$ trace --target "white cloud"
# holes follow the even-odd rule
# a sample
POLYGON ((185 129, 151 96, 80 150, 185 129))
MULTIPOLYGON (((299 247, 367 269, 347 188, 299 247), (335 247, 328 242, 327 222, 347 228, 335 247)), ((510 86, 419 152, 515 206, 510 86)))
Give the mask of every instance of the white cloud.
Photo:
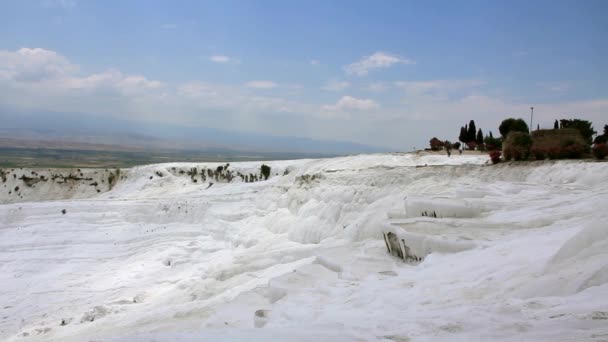
POLYGON ((219 95, 218 91, 211 85, 201 82, 189 82, 179 86, 177 91, 179 95, 184 97, 193 99, 209 97, 215 97, 219 95))
MULTIPOLYGON (((196 81, 172 84, 114 69, 89 73, 82 72, 79 67, 57 52, 48 50, 23 48, 15 51, 0 51, 0 104, 9 108, 78 113, 150 122, 163 122, 181 125, 205 125, 217 128, 247 130, 268 133, 348 140, 394 146, 423 146, 433 136, 454 140, 457 136, 459 127, 472 119, 485 131, 494 131, 502 119, 509 116, 529 117, 529 106, 535 106, 535 124, 540 121, 541 127, 551 127, 553 120, 568 117, 580 117, 594 122, 596 130, 605 123, 605 114, 608 110, 608 99, 602 98, 586 101, 517 103, 507 97, 491 96, 484 89, 485 81, 473 79, 450 80, 403 81, 392 83, 372 83, 371 90, 382 90, 389 87, 401 90, 383 94, 382 100, 338 95, 333 103, 308 98, 310 88, 300 91, 300 85, 259 80, 237 85, 218 84, 196 81), (255 89, 270 89, 264 92, 255 89)), ((317 90, 317 95, 326 96, 317 90)))
POLYGON ((221 64, 230 63, 240 63, 240 61, 238 59, 234 58, 224 55, 213 55, 209 57, 209 60, 215 63, 223 63, 221 64))
POLYGON ((141 93, 161 87, 162 83, 158 81, 148 79, 139 75, 124 75, 119 70, 111 69, 100 73, 94 74, 84 77, 74 77, 66 78, 62 83, 66 85, 69 89, 78 90, 84 90, 88 91, 95 90, 114 90, 125 95, 131 95, 141 93))
POLYGON ((337 102, 337 109, 345 109, 366 110, 373 109, 378 107, 377 103, 370 99, 359 99, 349 96, 344 96, 337 102))
POLYGON ((342 91, 349 87, 351 84, 347 81, 329 80, 322 88, 323 90, 330 91, 342 91))
MULTIPOLYGON (((122 117, 126 115, 148 121, 193 122, 220 125, 227 116, 233 116, 237 122, 245 122, 268 115, 314 113, 318 106, 295 101, 279 96, 261 96, 247 92, 242 86, 230 86, 200 82, 189 82, 172 85, 149 79, 141 75, 127 74, 115 69, 89 74, 81 74, 78 67, 56 52, 42 49, 22 49, 17 51, 0 51, 0 103, 17 108, 86 113, 122 117), (203 118, 197 116, 202 112, 206 113, 203 118)), ((271 81, 250 81, 246 86, 258 89, 271 89, 279 86, 271 81)), ((302 88, 299 84, 285 84, 280 87, 289 94, 302 88)))
POLYGON ((148 79, 139 75, 126 75, 115 69, 110 69, 103 72, 86 75, 80 75, 80 68, 76 65, 71 63, 63 56, 53 51, 37 48, 22 48, 16 51, 10 51, 0 50, 0 80, 12 87, 34 92, 43 92, 56 94, 67 93, 75 91, 82 92, 113 92, 118 94, 129 95, 145 92, 152 89, 161 88, 162 82, 148 79))
POLYGON ((257 80, 255 81, 251 81, 246 83, 245 86, 249 88, 262 89, 271 89, 277 87, 277 85, 275 82, 262 80, 257 80))
POLYGON ((14 52, 10 51, 0 50, 0 79, 12 79, 19 82, 33 82, 47 79, 60 77, 71 74, 79 70, 78 66, 70 63, 67 59, 53 51, 37 48, 32 49, 28 48, 22 48, 14 52))
POLYGON ((364 57, 360 60, 344 67, 347 74, 354 74, 360 76, 367 75, 371 70, 377 69, 388 68, 396 64, 414 64, 414 61, 406 58, 391 54, 383 52, 377 52, 372 55, 364 57))
POLYGON ((330 105, 325 105, 321 108, 326 111, 348 111, 352 110, 359 111, 365 111, 378 108, 379 106, 376 102, 370 99, 359 99, 348 95, 342 97, 338 100, 336 104, 330 105))
POLYGON ((233 115, 239 115, 243 114, 260 116, 279 113, 284 114, 292 114, 311 113, 314 109, 312 106, 283 98, 274 96, 266 96, 252 95, 244 91, 239 87, 234 87, 211 84, 200 82, 189 82, 178 87, 177 96, 177 100, 181 105, 185 104, 196 108, 207 109, 211 108, 230 112, 233 115))

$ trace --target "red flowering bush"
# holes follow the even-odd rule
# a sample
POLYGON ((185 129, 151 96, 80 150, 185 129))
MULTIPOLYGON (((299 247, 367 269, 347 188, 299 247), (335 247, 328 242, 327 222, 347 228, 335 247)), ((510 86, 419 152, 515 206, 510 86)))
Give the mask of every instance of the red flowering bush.
POLYGON ((581 158, 584 154, 588 152, 588 146, 578 130, 570 128, 561 128, 563 129, 539 130, 532 132, 532 146, 530 151, 536 160, 542 160, 547 157, 550 159, 581 158))
POLYGON ((601 160, 608 156, 608 145, 605 143, 599 143, 601 144, 596 144, 594 145, 592 150, 593 154, 596 158, 601 160))
POLYGON ((501 151, 496 150, 489 152, 489 155, 493 164, 496 164, 500 162, 500 158, 502 153, 501 152, 501 151))

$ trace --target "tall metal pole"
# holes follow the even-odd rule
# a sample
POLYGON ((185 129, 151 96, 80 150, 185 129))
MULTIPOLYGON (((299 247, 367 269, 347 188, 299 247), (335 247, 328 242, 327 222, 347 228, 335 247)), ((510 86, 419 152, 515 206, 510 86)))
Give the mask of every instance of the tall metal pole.
POLYGON ((533 117, 533 113, 534 107, 530 107, 531 109, 531 114, 530 125, 530 129, 529 127, 530 132, 532 131, 533 117))

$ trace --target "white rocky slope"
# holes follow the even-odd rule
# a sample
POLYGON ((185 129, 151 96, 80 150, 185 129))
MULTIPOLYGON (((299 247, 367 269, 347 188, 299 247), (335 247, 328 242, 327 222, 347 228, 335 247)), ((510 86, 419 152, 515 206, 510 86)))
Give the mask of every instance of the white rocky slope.
POLYGON ((584 162, 557 162, 532 164, 486 165, 486 156, 368 155, 330 159, 271 162, 271 179, 247 184, 239 175, 258 174, 261 163, 233 163, 228 167, 236 176, 228 182, 225 176, 202 179, 200 170, 215 170, 222 164, 163 164, 120 170, 5 170, 6 180, 0 185, 0 267, 0 340, 16 341, 285 340, 351 341, 356 340, 418 341, 435 340, 548 340, 555 341, 608 340, 608 163, 584 162), (405 262, 387 253, 382 233, 390 231, 403 239, 422 260, 405 262), (48 181, 27 180, 44 174, 48 181), (116 174, 110 190, 109 175, 116 174), (196 167, 195 177, 186 173, 196 167))

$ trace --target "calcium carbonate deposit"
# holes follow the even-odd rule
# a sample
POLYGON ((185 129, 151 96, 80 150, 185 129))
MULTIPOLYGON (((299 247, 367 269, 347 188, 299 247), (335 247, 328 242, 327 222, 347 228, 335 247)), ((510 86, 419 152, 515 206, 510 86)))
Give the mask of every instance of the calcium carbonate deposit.
POLYGON ((163 164, 116 170, 1 169, 0 185, 0 341, 280 341, 607 341, 608 333, 608 162, 568 161, 488 165, 486 155, 382 154, 314 160, 264 162, 271 168, 268 179, 259 173, 262 162, 163 164), (388 233, 400 252, 389 254, 388 233))

